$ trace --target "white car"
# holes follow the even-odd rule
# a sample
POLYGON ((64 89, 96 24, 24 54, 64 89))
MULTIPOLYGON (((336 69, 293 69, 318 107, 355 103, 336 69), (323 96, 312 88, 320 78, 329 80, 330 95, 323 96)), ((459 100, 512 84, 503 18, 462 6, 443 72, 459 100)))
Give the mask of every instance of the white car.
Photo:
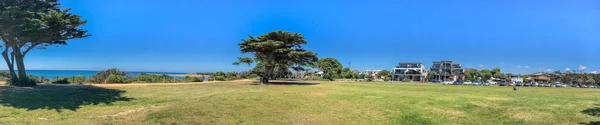
POLYGON ((489 81, 488 83, 492 85, 498 84, 494 81, 489 81))
POLYGON ((474 83, 471 81, 466 81, 462 84, 466 85, 470 85, 474 83))
POLYGON ((447 80, 442 83, 444 84, 453 84, 454 82, 455 81, 447 80))

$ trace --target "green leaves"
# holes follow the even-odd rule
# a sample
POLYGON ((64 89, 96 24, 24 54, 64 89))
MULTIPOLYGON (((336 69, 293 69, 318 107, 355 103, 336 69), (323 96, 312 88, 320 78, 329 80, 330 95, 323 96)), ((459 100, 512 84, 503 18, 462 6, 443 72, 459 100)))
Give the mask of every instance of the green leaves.
POLYGON ((251 58, 247 57, 238 57, 238 62, 234 62, 233 65, 238 65, 242 63, 248 64, 248 66, 251 66, 249 65, 255 61, 251 58))
MULTIPOLYGON (((317 62, 317 64, 320 70, 324 72, 326 77, 336 77, 341 75, 341 73, 343 66, 339 62, 337 59, 329 57, 322 59, 317 62)), ((330 79, 332 78, 328 78, 326 79, 330 79)))
POLYGON ((270 32, 258 37, 254 37, 250 36, 245 40, 238 44, 242 53, 251 53, 254 55, 254 59, 247 57, 239 57, 237 62, 234 62, 233 65, 238 65, 242 63, 245 63, 249 65, 254 62, 258 63, 252 72, 260 72, 262 78, 270 78, 274 71, 281 72, 289 69, 293 65, 295 65, 294 69, 297 71, 302 70, 304 66, 314 66, 317 60, 317 54, 306 50, 302 49, 302 45, 307 44, 307 43, 303 36, 298 33, 285 32, 281 31, 276 31, 274 32, 270 32), (264 71, 270 71, 265 74, 264 71), (277 68, 277 70, 273 69, 277 68))

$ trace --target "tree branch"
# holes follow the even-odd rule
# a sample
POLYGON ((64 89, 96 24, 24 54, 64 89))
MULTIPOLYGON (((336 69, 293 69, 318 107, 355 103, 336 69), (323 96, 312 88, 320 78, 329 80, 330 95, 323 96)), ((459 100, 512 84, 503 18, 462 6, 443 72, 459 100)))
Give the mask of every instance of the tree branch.
POLYGON ((34 48, 36 48, 34 47, 40 44, 38 43, 34 43, 36 44, 33 44, 26 49, 23 53, 22 55, 26 55, 28 52, 34 48))

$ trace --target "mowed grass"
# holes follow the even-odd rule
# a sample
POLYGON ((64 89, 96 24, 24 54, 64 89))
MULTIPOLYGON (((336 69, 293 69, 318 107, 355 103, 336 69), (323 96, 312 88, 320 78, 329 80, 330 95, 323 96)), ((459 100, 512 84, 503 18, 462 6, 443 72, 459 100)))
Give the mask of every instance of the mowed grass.
POLYGON ((243 82, 224 82, 193 85, 147 86, 78 87, 39 86, 32 89, 23 89, 5 88, 0 94, 0 124, 168 124, 363 124, 512 124, 597 124, 600 119, 600 89, 520 87, 520 91, 514 92, 511 87, 489 86, 458 86, 433 84, 389 83, 360 83, 322 82, 318 85, 249 85, 243 82))

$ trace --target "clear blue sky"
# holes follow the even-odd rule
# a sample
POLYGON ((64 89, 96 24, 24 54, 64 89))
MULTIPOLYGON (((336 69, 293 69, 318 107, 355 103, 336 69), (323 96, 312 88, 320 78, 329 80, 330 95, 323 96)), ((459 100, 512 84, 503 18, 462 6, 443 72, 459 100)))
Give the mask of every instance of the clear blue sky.
POLYGON ((550 69, 554 70, 577 69, 584 65, 586 71, 600 71, 600 1, 596 0, 396 0, 382 1, 374 0, 366 1, 362 0, 339 2, 320 0, 178 0, 171 1, 156 0, 62 0, 63 7, 73 8, 72 12, 79 14, 89 22, 84 26, 93 36, 88 38, 69 41, 69 45, 65 46, 33 51, 26 58, 26 64, 29 69, 104 69, 114 67, 128 70, 149 71, 199 72, 204 71, 239 71, 248 70, 248 66, 231 66, 240 54, 237 44, 249 35, 256 36, 275 30, 298 32, 304 35, 309 44, 305 47, 317 53, 321 57, 336 57, 346 67, 351 60, 351 68, 360 70, 369 69, 390 69, 402 61, 423 62, 428 68, 433 61, 450 60, 461 62, 464 67, 481 68, 502 68, 504 72, 527 73, 550 69))

